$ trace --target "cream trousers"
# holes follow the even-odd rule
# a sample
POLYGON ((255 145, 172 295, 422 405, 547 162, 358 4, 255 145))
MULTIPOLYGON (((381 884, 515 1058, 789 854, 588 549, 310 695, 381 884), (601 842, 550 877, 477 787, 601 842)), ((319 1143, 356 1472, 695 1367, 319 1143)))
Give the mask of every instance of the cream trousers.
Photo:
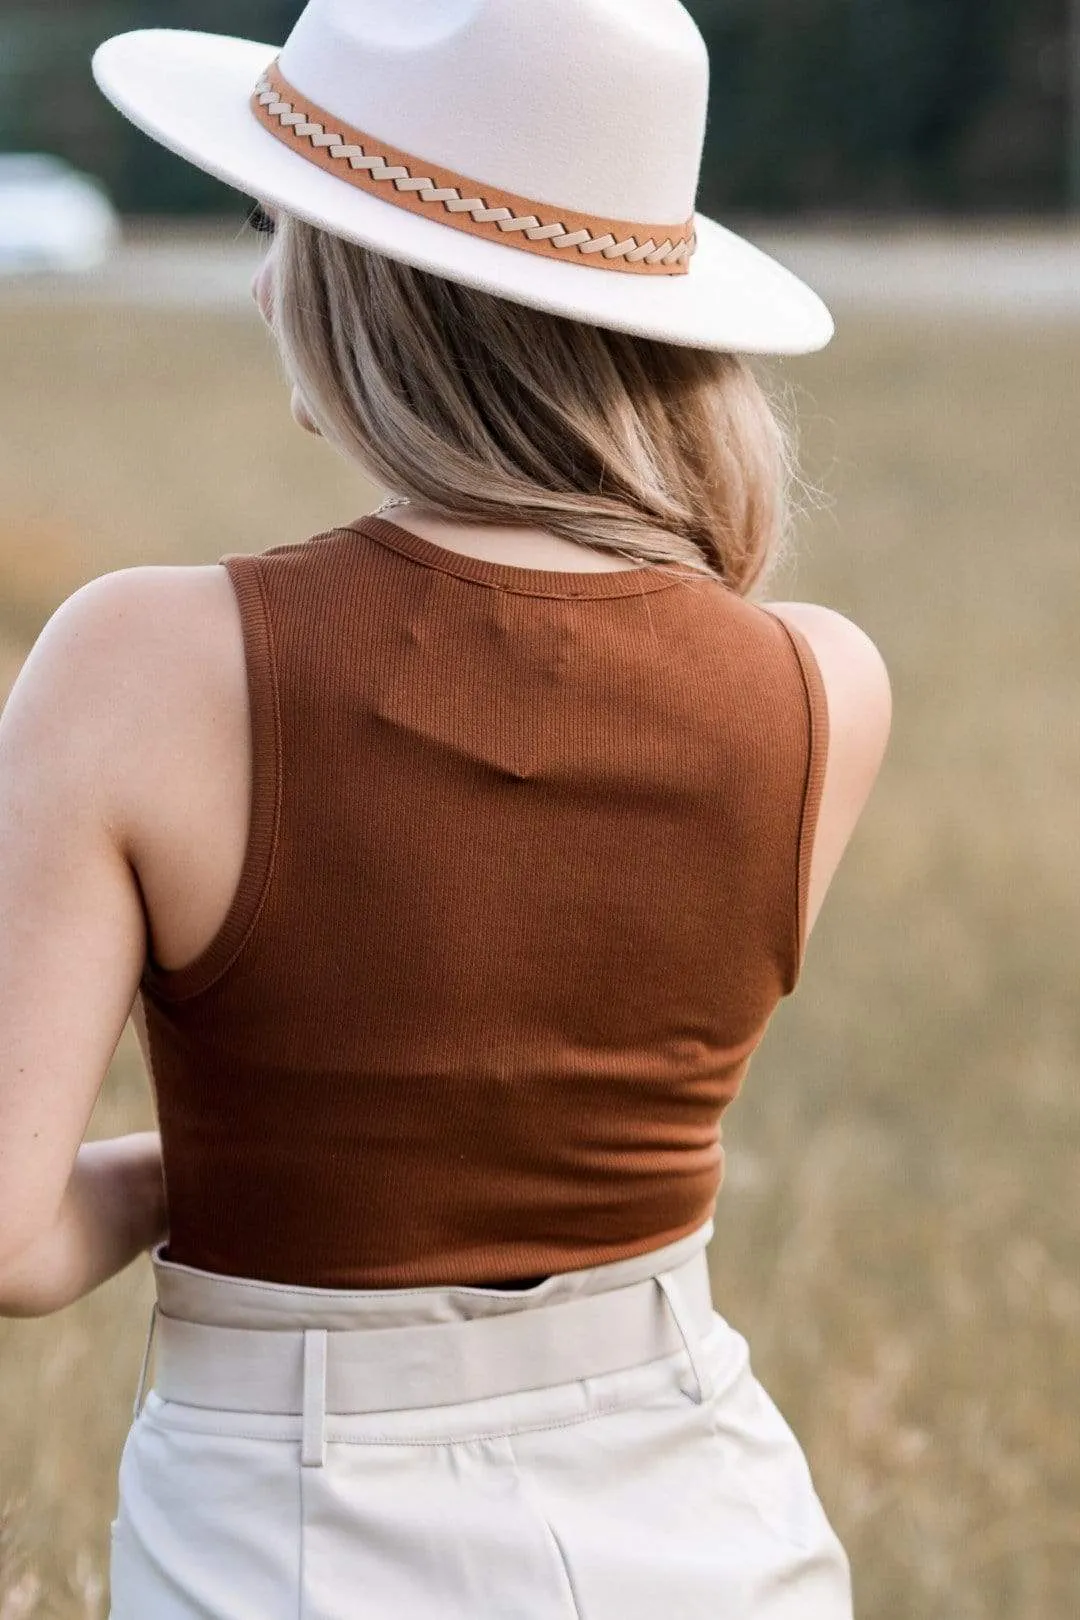
POLYGON ((111 1620, 852 1620, 849 1561, 823 1510, 798 1440, 751 1371, 746 1340, 712 1307, 705 1253, 712 1220, 685 1238, 629 1260, 554 1276, 521 1292, 462 1286, 360 1291, 298 1288, 206 1272, 152 1255, 156 1292, 132 1426, 124 1443, 111 1539, 111 1620), (147 1384, 151 1345, 156 1345, 156 1378, 147 1384))

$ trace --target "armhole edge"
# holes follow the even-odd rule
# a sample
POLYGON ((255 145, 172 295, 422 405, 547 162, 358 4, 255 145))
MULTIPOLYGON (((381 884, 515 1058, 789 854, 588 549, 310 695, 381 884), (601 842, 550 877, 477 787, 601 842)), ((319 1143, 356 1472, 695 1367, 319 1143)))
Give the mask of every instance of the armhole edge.
POLYGON ((827 694, 818 661, 805 634, 779 615, 772 615, 786 633, 798 661, 805 698, 809 737, 797 843, 794 949, 791 965, 785 979, 783 995, 789 996, 799 983, 806 957, 808 908, 812 855, 822 801, 830 736, 827 694))
POLYGON ((277 666, 270 618, 259 556, 232 553, 218 561, 228 575, 236 597, 241 622, 248 693, 252 758, 252 783, 246 846, 237 887, 219 930, 196 959, 181 969, 163 969, 147 958, 139 987, 149 1000, 173 1005, 200 996, 219 982, 243 952, 261 915, 273 873, 279 838, 282 776, 280 707, 277 666))

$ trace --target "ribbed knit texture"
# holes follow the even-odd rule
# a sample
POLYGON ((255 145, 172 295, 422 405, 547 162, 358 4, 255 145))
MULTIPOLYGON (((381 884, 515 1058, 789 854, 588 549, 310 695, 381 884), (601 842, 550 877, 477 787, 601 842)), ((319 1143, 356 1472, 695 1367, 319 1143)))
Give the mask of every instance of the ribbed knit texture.
POLYGON ((241 606, 251 703, 255 779, 249 840, 239 888, 222 930, 195 964, 176 972, 148 963, 142 982, 170 1208, 169 1259, 223 1273, 309 1286, 366 1288, 496 1282, 603 1264, 667 1244, 709 1219, 723 1176, 720 1124, 779 999, 795 988, 802 959, 810 851, 826 762, 827 708, 819 671, 805 639, 718 582, 671 565, 588 574, 523 569, 454 554, 378 517, 298 543, 223 559, 241 606))

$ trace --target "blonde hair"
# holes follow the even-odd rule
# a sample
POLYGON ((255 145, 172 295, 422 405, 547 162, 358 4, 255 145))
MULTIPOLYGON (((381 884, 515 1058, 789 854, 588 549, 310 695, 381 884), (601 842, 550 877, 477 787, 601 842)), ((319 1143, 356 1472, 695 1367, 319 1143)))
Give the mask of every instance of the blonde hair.
POLYGON ((526 307, 430 274, 329 234, 281 211, 277 225, 274 327, 284 366, 323 436, 385 487, 450 520, 529 526, 638 562, 674 562, 718 579, 742 597, 763 585, 784 557, 794 459, 790 430, 744 358, 611 331, 526 307))

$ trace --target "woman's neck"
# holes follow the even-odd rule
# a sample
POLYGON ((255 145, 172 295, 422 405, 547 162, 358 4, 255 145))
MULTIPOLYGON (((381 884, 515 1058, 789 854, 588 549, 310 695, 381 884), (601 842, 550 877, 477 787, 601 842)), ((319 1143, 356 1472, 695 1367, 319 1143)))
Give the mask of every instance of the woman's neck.
POLYGON ((445 519, 414 503, 397 501, 386 503, 376 512, 399 526, 447 550, 488 561, 533 569, 572 572, 623 571, 638 565, 617 556, 564 539, 538 527, 485 525, 445 519))

